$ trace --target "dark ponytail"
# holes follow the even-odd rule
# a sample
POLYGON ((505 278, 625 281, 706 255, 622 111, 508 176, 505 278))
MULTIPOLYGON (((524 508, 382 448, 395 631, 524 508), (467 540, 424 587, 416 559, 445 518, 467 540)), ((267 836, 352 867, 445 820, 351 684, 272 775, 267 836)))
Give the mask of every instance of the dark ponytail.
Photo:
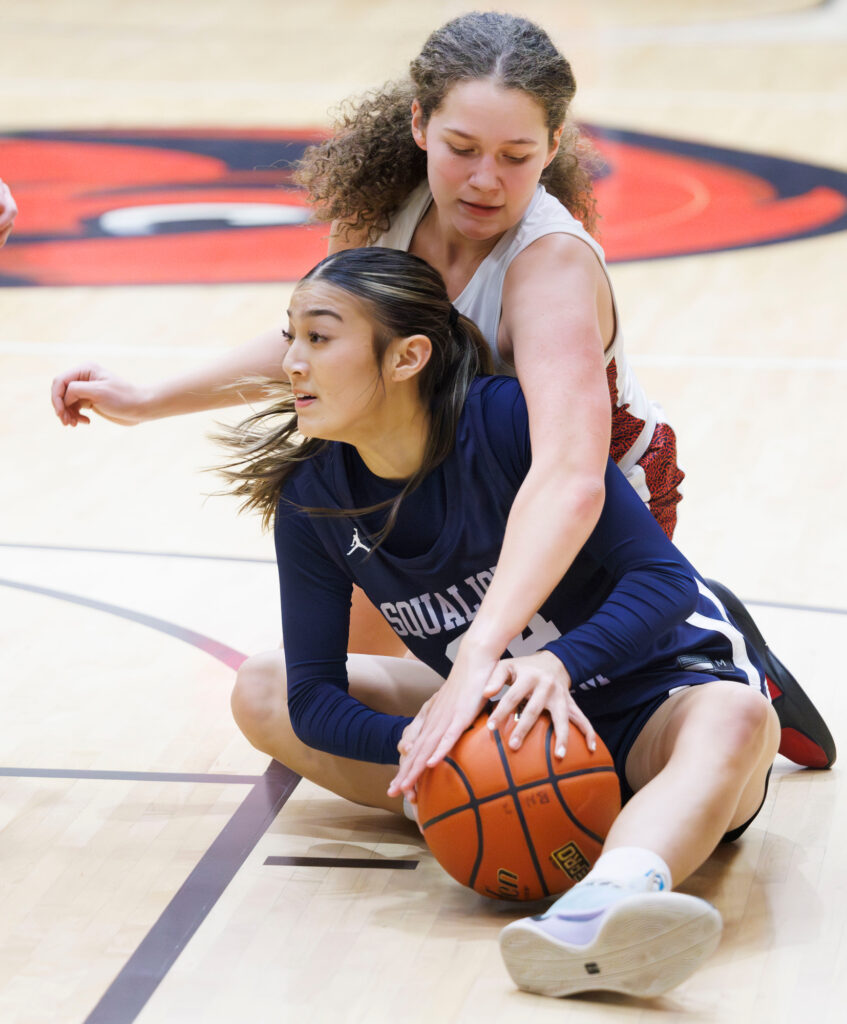
MULTIPOLYGON (((321 280, 353 295, 371 317, 374 328, 374 355, 379 368, 391 340, 421 333, 430 339, 433 353, 418 377, 421 400, 430 414, 430 428, 422 465, 393 500, 363 509, 308 509, 314 515, 356 516, 387 508, 386 523, 373 539, 376 547, 394 526, 401 502, 452 450, 459 418, 473 378, 493 371, 491 352, 476 324, 456 311, 448 297, 441 275, 422 259, 400 250, 372 247, 340 251, 324 259, 303 278, 301 282, 321 280)), ((266 527, 272 520, 284 482, 295 467, 323 450, 329 442, 319 439, 302 439, 297 435, 293 401, 288 384, 276 383, 268 387, 282 393, 281 399, 217 438, 235 455, 221 471, 232 485, 232 492, 245 499, 241 508, 258 510, 266 527)))

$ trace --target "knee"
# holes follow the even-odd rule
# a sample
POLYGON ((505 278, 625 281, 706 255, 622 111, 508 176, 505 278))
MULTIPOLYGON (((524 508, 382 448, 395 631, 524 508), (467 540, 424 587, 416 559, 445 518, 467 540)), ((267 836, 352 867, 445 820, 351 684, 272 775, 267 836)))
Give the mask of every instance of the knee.
POLYGON ((238 670, 231 698, 231 707, 236 723, 249 739, 259 736, 279 719, 280 714, 286 714, 287 691, 284 655, 281 650, 260 653, 248 658, 238 670))
POLYGON ((737 684, 730 684, 732 688, 726 691, 719 729, 727 748, 727 754, 746 760, 771 762, 777 753, 780 732, 777 716, 770 702, 759 692, 751 687, 737 684))

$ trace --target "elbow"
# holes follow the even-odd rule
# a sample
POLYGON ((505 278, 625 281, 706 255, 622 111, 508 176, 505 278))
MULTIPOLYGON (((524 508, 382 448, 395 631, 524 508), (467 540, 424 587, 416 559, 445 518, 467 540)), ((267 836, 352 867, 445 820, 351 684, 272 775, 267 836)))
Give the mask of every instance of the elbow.
POLYGON ((539 483, 528 491, 526 498, 532 500, 531 495, 550 512, 554 510, 557 521, 569 524, 574 531, 583 534, 585 539, 591 534, 599 520, 604 508, 606 493, 604 474, 584 469, 575 472, 573 467, 560 464, 541 463, 533 462, 532 471, 539 483))
POLYGON ((684 595, 681 601, 685 611, 684 618, 686 619, 695 612, 699 599, 699 589, 697 581, 693 574, 689 571, 684 570, 682 574, 681 587, 684 595))
POLYGON ((289 694, 286 703, 286 716, 292 736, 307 748, 317 748, 317 741, 316 731, 314 727, 315 721, 310 702, 289 694))
POLYGON ((658 602, 663 594, 669 606, 671 618, 678 623, 689 618, 697 609, 699 598, 699 590, 696 578, 686 565, 678 563, 660 565, 654 569, 656 574, 654 602, 658 602))
POLYGON ((578 481, 574 496, 575 508, 580 517, 591 521, 596 524, 604 507, 606 493, 603 475, 595 476, 586 475, 578 481))
POLYGON ((606 492, 603 476, 583 473, 576 477, 571 474, 563 478, 559 492, 566 506, 564 511, 569 521, 581 526, 587 537, 598 523, 604 507, 606 492))

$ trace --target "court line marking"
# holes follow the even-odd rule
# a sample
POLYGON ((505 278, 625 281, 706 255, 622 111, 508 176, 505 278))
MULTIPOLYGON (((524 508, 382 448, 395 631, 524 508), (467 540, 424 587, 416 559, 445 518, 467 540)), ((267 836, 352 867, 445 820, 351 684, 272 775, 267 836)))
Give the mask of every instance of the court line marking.
POLYGON ((146 772, 142 771, 31 768, 0 766, 0 777, 73 779, 92 780, 108 780, 150 782, 207 783, 242 785, 254 785, 261 780, 262 776, 215 773, 205 773, 146 772))
MULTIPOLYGON (((133 1024, 194 934, 199 928, 288 799, 300 780, 300 776, 276 761, 272 762, 187 878, 86 1019, 84 1024, 133 1024)), ((134 621, 174 636, 203 650, 234 668, 244 660, 244 655, 203 635, 152 616, 69 593, 0 578, 1 585, 75 603, 134 621)))
MULTIPOLYGON (((743 103, 754 107, 818 111, 822 109, 841 109, 847 101, 842 93, 811 90, 794 91, 730 88, 713 90, 676 88, 671 92, 648 87, 593 87, 590 94, 580 98, 583 107, 597 109, 604 104, 607 108, 640 107, 647 103, 663 106, 683 103, 705 108, 743 103)), ((102 81, 91 83, 85 80, 64 78, 54 81, 35 79, 0 77, 0 89, 22 96, 54 96, 58 85, 66 96, 74 92, 88 98, 93 90, 102 90, 102 81)), ((200 84, 197 91, 204 96, 218 92, 230 98, 240 89, 246 97, 266 97, 271 95, 281 100, 286 87, 263 89, 261 85, 214 81, 200 84)), ((143 86, 147 94, 154 93, 157 87, 171 100, 174 91, 169 83, 147 83, 143 86)), ((290 117, 285 121, 288 128, 315 131, 314 119, 301 123, 290 117)), ((0 134, 0 138, 30 129, 29 123, 17 125, 9 122, 0 134)), ((327 91, 328 107, 338 103, 338 92, 327 91)), ((80 125, 81 130, 97 130, 103 127, 99 120, 90 126, 80 125)), ((185 95, 189 95, 191 83, 179 83, 179 91, 185 95)), ((292 86, 287 92, 295 92, 298 86, 292 86)), ((732 40, 738 45, 742 40, 732 40)))
POLYGON ((198 863, 86 1019, 84 1024, 132 1024, 252 851, 279 813, 301 778, 282 764, 272 761, 265 773, 255 785, 198 863))
MULTIPOLYGON (((284 765, 272 760, 264 774, 253 781, 250 791, 129 958, 83 1024, 132 1024, 252 851, 274 820, 300 781, 300 776, 284 765)), ((77 604, 133 621, 173 636, 202 650, 236 670, 245 658, 243 654, 206 636, 158 618, 74 594, 0 578, 0 585, 30 592, 77 604)))
POLYGON ((829 43, 847 34, 847 8, 844 0, 821 0, 816 5, 796 9, 680 24, 612 26, 597 31, 597 38, 604 43, 615 45, 710 45, 721 43, 730 45, 753 44, 765 45, 783 42, 795 44, 822 42, 829 43))
MULTIPOLYGON (((847 371, 847 358, 820 358, 780 356, 633 353, 627 352, 627 359, 633 366, 704 367, 761 370, 774 370, 847 371)), ((199 358, 205 356, 212 357, 232 350, 228 348, 145 346, 121 345, 115 346, 88 344, 84 346, 46 342, 0 342, 0 355, 17 356, 62 356, 67 359, 73 359, 75 350, 83 354, 85 361, 90 361, 95 354, 109 357, 145 357, 173 359, 176 354, 199 358)))
POLYGON ((44 544, 45 543, 24 543, 0 541, 0 548, 38 550, 74 553, 102 554, 124 556, 185 559, 276 565, 276 559, 253 556, 232 556, 212 554, 203 554, 167 551, 147 551, 136 549, 126 549, 44 544))
MULTIPOLYGON (((250 556, 233 556, 176 552, 170 551, 145 551, 141 550, 67 546, 32 543, 6 542, 0 541, 0 548, 31 550, 40 550, 73 553, 87 553, 139 557, 220 561, 251 564, 276 565, 276 559, 250 556)), ((847 608, 800 604, 791 602, 781 602, 752 598, 741 598, 745 604, 761 607, 769 607, 793 611, 839 615, 847 615, 847 608)), ((0 578, 0 586, 7 582, 0 578)), ((26 589, 29 585, 19 584, 26 589)))
POLYGON ((264 862, 264 866, 296 866, 319 867, 335 867, 377 869, 415 870, 420 862, 416 860, 388 859, 341 858, 314 856, 268 856, 264 862))
POLYGON ((638 354, 626 356, 631 365, 649 367, 694 367, 737 370, 742 369, 757 371, 766 370, 782 370, 792 372, 799 370, 831 372, 847 370, 847 359, 764 356, 678 355, 673 354, 638 354))
POLYGON ((228 646, 205 635, 172 622, 131 609, 71 593, 4 578, 0 578, 0 585, 53 598, 86 607, 134 622, 172 636, 197 648, 222 662, 229 667, 237 670, 246 659, 245 655, 228 646))

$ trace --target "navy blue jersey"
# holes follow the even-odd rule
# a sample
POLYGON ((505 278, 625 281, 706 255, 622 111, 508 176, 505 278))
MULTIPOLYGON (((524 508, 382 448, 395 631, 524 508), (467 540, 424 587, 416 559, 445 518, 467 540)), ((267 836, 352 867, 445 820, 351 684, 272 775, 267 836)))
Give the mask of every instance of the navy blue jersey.
MULTIPOLYGON (((298 736, 310 746, 347 757, 383 763, 398 763, 397 744, 409 719, 380 714, 349 696, 345 666, 352 585, 360 586, 415 655, 445 677, 493 576, 512 502, 530 466, 531 456, 526 405, 516 379, 490 376, 473 382, 461 415, 454 450, 401 505, 397 524, 376 551, 371 540, 384 520, 385 512, 353 517, 308 515, 302 507, 351 509, 370 506, 398 494, 402 484, 373 476, 351 446, 336 442, 294 471, 284 486, 275 524, 291 722, 298 736)), ((670 542, 611 458, 605 475, 606 499, 598 524, 561 582, 505 654, 518 657, 544 648, 558 655, 572 677, 574 695, 590 719, 592 706, 607 711, 627 705, 626 678, 635 673, 693 668, 760 685, 759 672, 739 634, 690 564, 670 542)))

